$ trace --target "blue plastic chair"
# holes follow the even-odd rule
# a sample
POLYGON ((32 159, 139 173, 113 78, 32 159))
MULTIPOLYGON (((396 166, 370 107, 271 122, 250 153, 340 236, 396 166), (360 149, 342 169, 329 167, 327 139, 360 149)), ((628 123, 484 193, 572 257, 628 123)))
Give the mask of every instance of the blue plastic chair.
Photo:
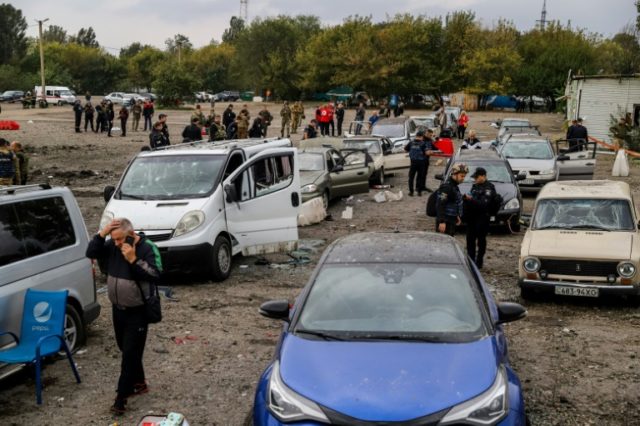
POLYGON ((36 373, 36 400, 38 405, 42 404, 42 396, 41 367, 42 357, 53 355, 64 349, 78 384, 81 380, 64 337, 64 327, 67 295, 69 291, 41 291, 28 289, 25 296, 20 338, 11 332, 0 332, 0 336, 10 334, 18 345, 0 352, 0 361, 9 364, 28 364, 35 363, 36 373))

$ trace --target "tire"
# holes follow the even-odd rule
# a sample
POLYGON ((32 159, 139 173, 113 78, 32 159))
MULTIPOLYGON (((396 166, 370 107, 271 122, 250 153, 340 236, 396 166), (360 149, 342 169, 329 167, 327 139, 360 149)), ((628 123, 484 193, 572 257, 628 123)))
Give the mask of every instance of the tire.
POLYGON ((64 336, 70 351, 73 353, 75 352, 86 343, 86 332, 84 324, 81 317, 75 307, 68 303, 66 307, 65 320, 64 336))
POLYGON ((381 168, 378 173, 376 177, 375 183, 379 185, 384 185, 385 175, 384 168, 381 168))
POLYGON ((215 241, 212 250, 211 273, 213 280, 218 282, 226 280, 230 274, 232 262, 232 255, 231 246, 229 240, 223 236, 219 235, 215 241))
POLYGON ((510 229, 511 233, 517 233, 521 231, 521 225, 519 219, 519 217, 515 218, 510 221, 510 225, 508 228, 510 229))
POLYGON ((325 209, 325 211, 328 211, 329 206, 330 198, 328 190, 324 192, 322 196, 323 205, 325 209))
POLYGON ((57 105, 59 106, 63 106, 63 102, 62 101, 58 101, 57 105))

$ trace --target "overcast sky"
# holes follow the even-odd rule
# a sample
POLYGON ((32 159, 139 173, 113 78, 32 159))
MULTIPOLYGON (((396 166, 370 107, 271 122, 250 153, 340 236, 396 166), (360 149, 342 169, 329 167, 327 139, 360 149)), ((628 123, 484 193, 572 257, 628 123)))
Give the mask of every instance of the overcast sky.
MULTIPOLYGON (((208 44, 211 39, 219 40, 231 17, 239 14, 241 0, 108 0, 104 1, 70 0, 9 0, 15 7, 21 9, 29 24, 28 35, 37 36, 37 25, 33 20, 49 18, 48 24, 63 26, 69 34, 75 34, 80 28, 92 26, 96 33, 98 42, 112 53, 117 54, 119 49, 136 41, 164 48, 164 40, 178 33, 186 35, 196 47, 208 44)), ((249 0, 249 18, 274 16, 280 14, 296 15, 305 14, 318 16, 324 25, 338 24, 351 15, 371 16, 376 22, 398 13, 425 14, 429 16, 441 16, 452 10, 472 10, 484 25, 490 26, 500 18, 511 20, 521 30, 530 29, 540 17, 543 0, 371 0, 361 1, 327 0, 314 1, 302 0, 249 0)), ((572 27, 579 27, 608 36, 615 34, 628 24, 635 21, 636 12, 633 0, 547 0, 547 20, 558 20, 565 25, 570 19, 572 27)))

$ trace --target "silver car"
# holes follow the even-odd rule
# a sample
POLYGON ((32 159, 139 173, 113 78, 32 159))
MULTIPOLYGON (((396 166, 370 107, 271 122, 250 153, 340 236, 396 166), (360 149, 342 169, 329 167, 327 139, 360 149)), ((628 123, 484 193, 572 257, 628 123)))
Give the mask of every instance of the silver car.
POLYGON ((557 159, 551 144, 547 138, 536 136, 525 136, 521 137, 511 137, 499 148, 502 155, 509 163, 514 173, 524 175, 524 179, 518 181, 519 185, 521 191, 537 191, 549 182, 558 180, 559 170, 557 163, 557 159))
MULTIPOLYGON (((20 334, 24 296, 27 289, 50 290, 69 290, 65 323, 65 338, 69 347, 73 351, 82 345, 86 338, 86 326, 99 316, 100 306, 97 300, 92 261, 85 257, 88 240, 87 231, 79 208, 70 190, 66 188, 51 188, 47 185, 30 185, 26 186, 10 186, 0 188, 0 330, 20 334)), ((0 348, 11 345, 13 340, 4 335, 0 340, 0 348)), ((0 377, 11 373, 16 369, 0 365, 0 377)))

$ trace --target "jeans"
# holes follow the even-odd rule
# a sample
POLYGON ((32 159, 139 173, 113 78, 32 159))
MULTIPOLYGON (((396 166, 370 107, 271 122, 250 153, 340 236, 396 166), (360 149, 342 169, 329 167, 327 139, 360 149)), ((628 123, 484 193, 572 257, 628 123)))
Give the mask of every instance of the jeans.
POLYGON ((144 307, 128 308, 123 310, 113 306, 113 322, 116 340, 118 347, 122 354, 121 370, 118 382, 117 393, 118 398, 125 398, 133 393, 134 385, 146 382, 143 366, 143 356, 148 330, 148 324, 145 316, 144 307))
POLYGON ((478 268, 482 268, 483 264, 483 260, 486 250, 487 243, 486 238, 489 231, 489 218, 485 216, 477 218, 468 221, 467 226, 466 242, 468 255, 475 263, 478 268), (477 252, 476 249, 476 241, 477 243, 477 252))
POLYGON ((145 115, 144 118, 144 131, 151 130, 152 130, 152 117, 149 115, 145 115))

